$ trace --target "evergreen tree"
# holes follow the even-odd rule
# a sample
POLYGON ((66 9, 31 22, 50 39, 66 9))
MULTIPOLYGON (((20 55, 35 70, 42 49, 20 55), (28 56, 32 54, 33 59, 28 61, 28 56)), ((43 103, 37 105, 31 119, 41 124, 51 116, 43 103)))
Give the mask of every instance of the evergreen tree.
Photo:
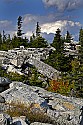
POLYGON ((81 90, 83 94, 83 29, 82 28, 80 29, 79 38, 80 47, 79 50, 79 71, 80 73, 79 78, 80 86, 82 86, 81 90))
POLYGON ((41 29, 39 25, 39 22, 37 22, 36 31, 36 37, 33 32, 32 36, 30 37, 30 41, 29 46, 31 47, 38 48, 42 48, 45 47, 43 48, 47 47, 48 44, 46 40, 45 41, 45 37, 44 39, 40 34, 41 33, 40 29, 41 29))
POLYGON ((39 22, 37 22, 36 29, 36 37, 39 37, 41 32, 41 29, 39 25, 39 22))
POLYGON ((21 35, 23 34, 21 29, 22 25, 22 17, 20 16, 19 15, 17 24, 18 28, 17 35, 19 37, 23 36, 21 35))
POLYGON ((78 58, 74 58, 71 62, 71 70, 68 74, 67 72, 66 79, 67 79, 71 82, 69 83, 74 83, 76 92, 76 96, 81 97, 83 96, 82 93, 83 95, 83 30, 81 27, 79 35, 79 40, 80 46, 79 51, 78 58))
POLYGON ((29 47, 33 47, 33 44, 35 43, 33 43, 36 37, 35 38, 34 32, 31 37, 30 35, 30 38, 29 47))
POLYGON ((2 42, 2 36, 0 32, 0 48, 1 50, 2 42))
POLYGON ((36 38, 34 34, 34 32, 31 37, 30 35, 30 43, 32 43, 36 38))
POLYGON ((70 43, 72 39, 72 37, 70 33, 68 32, 70 31, 67 31, 66 40, 64 41, 70 43))
POLYGON ((41 36, 34 39, 33 38, 31 35, 30 40, 29 46, 33 48, 43 48, 47 47, 48 44, 46 40, 41 36))
POLYGON ((61 33, 60 29, 58 28, 54 37, 54 39, 52 45, 54 47, 55 47, 57 53, 59 52, 63 52, 62 51, 64 47, 64 41, 61 37, 60 33, 61 33))
POLYGON ((69 57, 65 57, 64 52, 64 40, 61 36, 60 34, 61 32, 59 28, 58 28, 54 37, 53 43, 51 44, 54 48, 55 47, 56 50, 52 53, 50 55, 46 61, 44 61, 56 69, 62 72, 66 72, 70 70, 70 62, 69 57))
POLYGON ((0 32, 0 44, 2 44, 2 36, 0 32))
POLYGON ((80 45, 79 54, 80 63, 83 64, 83 29, 81 27, 79 35, 79 41, 80 45))
POLYGON ((3 31, 3 43, 7 42, 6 41, 6 35, 4 29, 3 31))

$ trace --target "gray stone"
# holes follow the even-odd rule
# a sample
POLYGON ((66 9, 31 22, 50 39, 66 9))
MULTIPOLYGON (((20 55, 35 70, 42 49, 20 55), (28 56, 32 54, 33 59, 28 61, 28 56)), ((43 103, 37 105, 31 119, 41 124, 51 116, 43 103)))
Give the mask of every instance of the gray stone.
POLYGON ((30 124, 31 125, 53 125, 51 124, 45 123, 35 122, 30 124))
POLYGON ((5 103, 5 98, 0 95, 0 103, 5 103))
MULTIPOLYGON (((16 68, 12 66, 16 66, 20 68, 21 68, 22 64, 26 64, 27 61, 28 63, 35 66, 38 70, 38 72, 39 72, 45 76, 52 79, 53 78, 57 79, 58 76, 59 78, 60 72, 55 69, 47 64, 43 63, 45 62, 40 61, 41 59, 45 59, 49 56, 49 52, 50 50, 54 50, 53 46, 51 49, 51 47, 49 48, 29 48, 25 49, 24 47, 24 49, 16 48, 13 50, 9 50, 7 53, 6 51, 4 55, 5 57, 3 63, 6 64, 12 64, 8 69, 7 71, 10 72, 18 72, 20 74, 22 73, 16 70, 18 69, 14 69, 16 68)), ((28 69, 27 72, 25 69, 25 73, 28 73, 28 69)))
POLYGON ((19 117, 18 117, 13 120, 13 124, 11 125, 28 125, 26 122, 19 117))
POLYGON ((31 64, 35 66, 38 70, 38 72, 39 72, 45 76, 52 79, 52 78, 57 79, 59 77, 60 73, 60 72, 55 69, 47 64, 46 64, 43 62, 34 58, 33 56, 32 58, 30 58, 27 60, 26 61, 31 64))
POLYGON ((40 112, 43 108, 43 111, 55 122, 57 122, 57 125, 59 124, 60 125, 78 125, 81 121, 82 123, 82 118, 80 121, 79 116, 83 117, 82 113, 81 113, 80 109, 83 105, 83 99, 63 96, 59 94, 50 92, 47 91, 42 88, 39 87, 26 85, 20 82, 14 82, 10 85, 11 87, 11 88, 1 93, 1 97, 2 95, 9 104, 11 101, 15 101, 16 102, 21 101, 23 103, 27 104, 27 106, 31 106, 33 103, 35 107, 32 109, 39 109, 40 112))
POLYGON ((10 125, 12 122, 12 118, 7 114, 5 114, 1 113, 0 116, 0 125, 10 125))

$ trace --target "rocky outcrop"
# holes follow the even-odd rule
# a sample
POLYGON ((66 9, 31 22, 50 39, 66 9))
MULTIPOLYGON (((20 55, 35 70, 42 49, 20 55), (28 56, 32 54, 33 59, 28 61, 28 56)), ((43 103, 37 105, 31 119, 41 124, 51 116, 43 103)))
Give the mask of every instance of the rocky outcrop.
POLYGON ((17 68, 15 67, 21 68, 22 65, 28 63, 29 63, 36 67, 38 71, 39 72, 45 76, 51 79, 54 79, 52 78, 56 79, 60 76, 60 72, 55 69, 47 64, 46 64, 40 60, 44 60, 49 56, 49 52, 55 50, 53 47, 43 48, 30 48, 24 49, 26 48, 21 49, 22 47, 20 48, 16 48, 13 50, 8 50, 8 52, 1 52, 3 53, 2 56, 4 55, 3 63, 3 67, 8 68, 8 70, 6 71, 11 72, 16 72, 20 74, 22 74, 21 72, 14 68, 17 68), (11 64, 13 65, 10 65, 11 64), (5 66, 6 65, 8 66, 5 66))
POLYGON ((33 122, 35 123, 31 123, 31 125, 53 125, 51 124, 45 123, 33 122))
POLYGON ((10 117, 9 115, 5 114, 0 114, 0 125, 52 125, 54 124, 42 123, 39 122, 29 123, 29 121, 27 122, 26 123, 25 116, 15 117, 10 117))
POLYGON ((33 65, 37 68, 38 72, 39 72, 45 76, 51 79, 55 78, 53 79, 55 79, 59 78, 60 74, 60 72, 55 69, 47 64, 45 64, 45 63, 41 61, 36 59, 33 57, 34 58, 30 58, 27 60, 25 61, 33 65))
POLYGON ((21 101, 23 103, 27 104, 27 106, 28 106, 32 105, 33 109, 38 109, 39 111, 43 110, 48 116, 54 120, 57 125, 79 125, 80 120, 82 120, 82 116, 83 118, 81 111, 80 113, 80 109, 83 105, 83 99, 76 98, 72 97, 68 97, 60 95, 60 94, 49 92, 41 88, 34 86, 32 86, 26 85, 20 82, 14 82, 10 84, 10 86, 11 88, 1 93, 1 94, 5 99, 7 103, 8 101, 8 103, 12 101, 21 101), (80 115, 81 113, 81 117, 80 115))

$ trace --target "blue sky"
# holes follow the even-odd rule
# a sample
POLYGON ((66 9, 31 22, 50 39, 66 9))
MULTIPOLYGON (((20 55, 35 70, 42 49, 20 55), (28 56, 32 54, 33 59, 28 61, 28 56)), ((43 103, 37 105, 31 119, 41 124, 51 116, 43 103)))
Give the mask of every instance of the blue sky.
POLYGON ((35 33, 36 22, 38 21, 41 27, 41 31, 43 36, 49 41, 52 42, 53 37, 57 28, 60 28, 61 30, 61 34, 64 35, 65 35, 67 30, 71 33, 74 40, 78 40, 79 30, 83 25, 83 0, 0 0, 0 31, 1 33, 4 29, 6 34, 8 34, 8 33, 12 35, 16 33, 17 29, 17 20, 18 16, 22 16, 23 22, 22 28, 25 36, 29 38, 33 32, 35 33))

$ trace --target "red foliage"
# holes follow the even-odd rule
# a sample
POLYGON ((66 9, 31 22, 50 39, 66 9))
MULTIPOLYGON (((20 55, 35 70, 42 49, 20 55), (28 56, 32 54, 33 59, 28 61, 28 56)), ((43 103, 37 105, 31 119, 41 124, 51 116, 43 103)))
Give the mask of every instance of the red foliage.
POLYGON ((60 82, 59 82, 55 80, 51 80, 50 85, 51 89, 54 91, 58 90, 60 85, 60 82))

